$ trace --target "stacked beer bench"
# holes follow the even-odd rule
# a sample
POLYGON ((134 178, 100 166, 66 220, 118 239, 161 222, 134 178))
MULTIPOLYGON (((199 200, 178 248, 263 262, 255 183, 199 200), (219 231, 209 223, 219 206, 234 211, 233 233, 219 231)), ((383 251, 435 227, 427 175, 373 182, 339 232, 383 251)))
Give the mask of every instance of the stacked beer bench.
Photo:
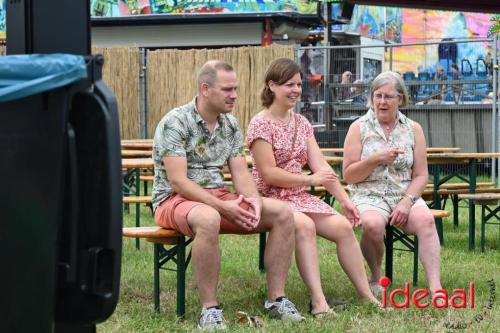
POLYGON ((499 217, 500 208, 499 204, 500 198, 500 193, 496 192, 485 192, 481 193, 475 192, 477 193, 463 194, 458 195, 460 199, 472 200, 476 205, 481 205, 481 237, 480 242, 481 252, 485 252, 485 234, 486 224, 491 224, 500 225, 500 215, 499 217), (496 217, 496 222, 490 221, 490 220, 496 217), (493 205, 493 208, 489 207, 493 205))
MULTIPOLYGON (((438 192, 439 197, 442 202, 441 207, 445 207, 448 199, 450 198, 453 208, 453 224, 458 227, 458 211, 460 198, 459 197, 460 194, 470 194, 469 183, 445 183, 440 186, 438 192)), ((484 192, 495 193, 500 193, 500 189, 495 188, 495 182, 477 182, 475 192, 478 193, 484 192)), ((422 198, 426 201, 432 201, 433 199, 432 184, 429 184, 426 189, 422 195, 422 198)))
MULTIPOLYGON (((140 186, 141 176, 145 173, 150 173, 154 166, 152 158, 122 158, 123 178, 123 201, 125 208, 128 211, 129 204, 135 204, 135 215, 136 227, 140 227, 140 205, 145 204, 151 207, 151 197, 145 193, 142 197, 140 194, 140 186)), ((136 246, 139 250, 139 238, 136 238, 136 246)), ((123 146, 123 140, 122 142, 122 148, 123 146)))

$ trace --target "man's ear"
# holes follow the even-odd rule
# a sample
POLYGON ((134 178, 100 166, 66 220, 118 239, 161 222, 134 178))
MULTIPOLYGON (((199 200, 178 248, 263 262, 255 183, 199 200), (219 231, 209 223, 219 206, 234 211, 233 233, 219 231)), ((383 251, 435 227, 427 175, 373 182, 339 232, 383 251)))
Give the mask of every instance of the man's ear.
POLYGON ((200 85, 200 92, 203 96, 207 96, 208 94, 208 92, 209 86, 207 82, 202 82, 200 85))

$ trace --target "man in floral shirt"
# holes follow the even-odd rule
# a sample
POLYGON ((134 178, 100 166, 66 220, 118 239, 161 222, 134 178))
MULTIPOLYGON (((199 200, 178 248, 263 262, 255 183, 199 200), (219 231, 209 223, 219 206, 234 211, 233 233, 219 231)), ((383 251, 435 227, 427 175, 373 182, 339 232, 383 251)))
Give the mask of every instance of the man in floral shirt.
POLYGON ((305 320, 285 296, 284 288, 291 259, 293 245, 294 225, 293 216, 288 206, 280 201, 260 197, 249 171, 245 160, 242 134, 235 117, 230 114, 235 104, 238 86, 236 73, 230 65, 219 61, 209 61, 201 69, 198 75, 198 94, 190 103, 172 110, 164 116, 157 127, 154 138, 153 155, 155 166, 155 176, 153 188, 153 206, 156 223, 163 227, 176 230, 194 239, 192 247, 192 260, 203 310, 199 321, 200 328, 210 330, 227 328, 216 298, 220 260, 218 233, 233 233, 244 234, 270 231, 265 254, 265 264, 268 286, 268 299, 265 304, 266 310, 273 316, 283 320, 300 321, 305 320), (229 192, 224 186, 223 166, 227 160, 237 194, 229 192))

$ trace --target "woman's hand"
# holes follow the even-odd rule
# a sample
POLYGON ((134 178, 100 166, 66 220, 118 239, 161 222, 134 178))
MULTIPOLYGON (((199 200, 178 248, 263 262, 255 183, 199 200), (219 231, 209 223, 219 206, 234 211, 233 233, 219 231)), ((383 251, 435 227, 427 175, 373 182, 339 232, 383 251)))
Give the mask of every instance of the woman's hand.
POLYGON ((379 164, 383 164, 387 165, 395 163, 394 162, 397 158, 399 154, 403 154, 404 153, 401 149, 393 147, 389 147, 391 148, 385 148, 378 151, 375 154, 379 162, 379 164))
POLYGON ((307 176, 309 185, 314 186, 319 186, 324 185, 324 184, 329 182, 333 182, 338 179, 338 178, 334 171, 330 168, 326 169, 327 168, 319 170, 318 171, 311 175, 307 176))
POLYGON ((355 227, 361 224, 361 222, 359 212, 357 208, 352 202, 350 199, 346 200, 346 201, 341 203, 341 206, 343 210, 344 214, 351 224, 355 227))
POLYGON ((412 206, 413 206, 413 204, 410 199, 406 198, 408 197, 403 197, 403 198, 394 209, 389 217, 390 223, 390 225, 394 226, 399 227, 406 223, 408 221, 408 217, 412 206))

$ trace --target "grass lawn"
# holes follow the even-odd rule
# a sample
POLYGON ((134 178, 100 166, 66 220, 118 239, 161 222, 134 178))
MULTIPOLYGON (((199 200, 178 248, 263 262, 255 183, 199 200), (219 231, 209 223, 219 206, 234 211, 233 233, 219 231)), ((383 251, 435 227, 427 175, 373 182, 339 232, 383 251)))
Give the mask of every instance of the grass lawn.
MULTIPOLYGON (((474 321, 466 330, 458 328, 454 331, 481 332, 498 332, 500 325, 500 297, 496 297, 491 310, 483 308, 494 293, 487 280, 493 280, 496 286, 500 286, 500 234, 498 225, 487 226, 487 237, 486 253, 479 252, 479 208, 476 208, 476 250, 468 251, 468 208, 460 207, 460 226, 456 229, 452 223, 452 216, 444 220, 445 245, 442 249, 442 285, 449 291, 458 288, 468 288, 470 281, 475 283, 475 308, 457 309, 418 309, 414 307, 386 312, 382 312, 366 305, 357 304, 355 290, 340 267, 336 255, 334 243, 318 239, 323 286, 327 297, 350 299, 354 304, 347 310, 339 313, 338 317, 316 320, 307 315, 306 323, 290 324, 267 318, 263 312, 263 303, 266 297, 265 276, 258 271, 258 235, 246 236, 222 235, 221 240, 222 265, 218 293, 230 331, 239 332, 442 332, 454 330, 445 328, 445 322, 456 323, 474 321), (236 325, 236 313, 240 310, 264 318, 264 326, 258 329, 236 325), (479 314, 484 318, 480 323, 474 322, 480 319, 479 314)), ((98 332, 185 332, 196 331, 196 322, 201 310, 191 265, 187 272, 187 299, 185 320, 177 320, 175 314, 175 273, 161 271, 161 313, 155 313, 153 309, 153 246, 142 240, 140 250, 135 250, 135 239, 123 239, 121 286, 119 302, 113 315, 105 322, 98 325, 98 332)), ((287 295, 296 305, 300 311, 306 314, 309 300, 307 291, 293 262, 287 284, 287 295)), ((394 261, 394 282, 389 288, 402 288, 405 282, 412 280, 412 254, 396 250, 394 261)), ((153 225, 150 209, 142 207, 141 225, 153 225)), ((419 285, 411 288, 411 292, 418 288, 428 288, 421 264, 419 264, 419 285)), ((130 213, 124 212, 124 225, 134 226, 134 210, 132 205, 130 213)), ((451 211, 451 204, 446 208, 451 211)))

